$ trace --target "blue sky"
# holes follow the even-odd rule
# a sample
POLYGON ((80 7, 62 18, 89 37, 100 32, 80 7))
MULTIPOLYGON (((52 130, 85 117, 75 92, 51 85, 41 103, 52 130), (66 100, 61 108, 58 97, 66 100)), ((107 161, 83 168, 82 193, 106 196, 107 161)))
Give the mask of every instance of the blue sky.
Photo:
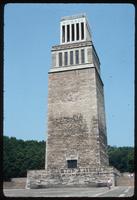
POLYGON ((82 13, 86 13, 92 34, 92 40, 98 54, 101 64, 101 74, 104 85, 105 101, 106 117, 108 141, 108 145, 125 146, 134 146, 134 54, 135 10, 133 4, 8 4, 5 6, 4 21, 4 107, 4 135, 13 136, 19 139, 30 140, 43 140, 47 139, 47 111, 48 89, 48 72, 51 66, 51 46, 59 44, 60 35, 60 27, 59 25, 61 17, 82 13))

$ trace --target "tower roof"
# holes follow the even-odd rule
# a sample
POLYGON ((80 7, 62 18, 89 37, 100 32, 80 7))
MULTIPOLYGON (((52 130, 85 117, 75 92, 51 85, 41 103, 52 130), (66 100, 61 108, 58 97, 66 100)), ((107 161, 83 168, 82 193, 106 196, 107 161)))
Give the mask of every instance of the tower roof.
POLYGON ((68 20, 76 19, 81 18, 86 18, 86 14, 84 13, 80 13, 80 14, 69 16, 65 16, 61 18, 61 21, 68 20))

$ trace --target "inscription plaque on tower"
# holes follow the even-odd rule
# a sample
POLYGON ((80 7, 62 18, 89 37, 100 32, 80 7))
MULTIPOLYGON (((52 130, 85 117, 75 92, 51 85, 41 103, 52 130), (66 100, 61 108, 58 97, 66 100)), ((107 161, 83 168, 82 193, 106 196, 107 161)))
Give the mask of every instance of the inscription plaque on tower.
POLYGON ((52 65, 48 75, 49 80, 48 83, 48 138, 46 143, 45 170, 29 170, 27 176, 27 188, 51 187, 58 186, 98 186, 99 182, 105 183, 109 176, 113 181, 114 186, 116 183, 116 177, 120 173, 114 168, 109 166, 107 151, 107 136, 105 115, 104 98, 103 84, 100 73, 100 62, 96 51, 92 41, 90 28, 86 16, 82 14, 81 15, 62 17, 60 24, 60 45, 53 46, 51 51, 52 57, 52 65))

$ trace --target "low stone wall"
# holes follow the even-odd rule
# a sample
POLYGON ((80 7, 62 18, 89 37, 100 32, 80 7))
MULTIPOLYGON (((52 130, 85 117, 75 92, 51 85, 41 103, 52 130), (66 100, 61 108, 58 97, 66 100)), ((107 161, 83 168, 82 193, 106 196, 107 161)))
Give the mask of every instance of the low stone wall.
POLYGON ((57 170, 59 169, 51 170, 47 170, 49 171, 43 170, 34 170, 28 171, 27 175, 27 179, 26 188, 38 188, 55 187, 59 187, 64 186, 62 187, 75 186, 93 186, 97 187, 102 186, 106 186, 108 178, 111 178, 113 187, 115 184, 116 186, 116 176, 118 176, 120 175, 118 171, 113 168, 109 167, 105 168, 107 167, 103 168, 94 169, 86 168, 67 169, 63 169, 57 170))
POLYGON ((12 178, 11 181, 4 182, 3 184, 3 188, 6 189, 25 189, 26 185, 26 182, 27 178, 25 177, 23 178, 12 178))
POLYGON ((133 173, 125 172, 127 173, 121 173, 121 176, 117 177, 117 186, 134 186, 134 180, 135 178, 133 173))

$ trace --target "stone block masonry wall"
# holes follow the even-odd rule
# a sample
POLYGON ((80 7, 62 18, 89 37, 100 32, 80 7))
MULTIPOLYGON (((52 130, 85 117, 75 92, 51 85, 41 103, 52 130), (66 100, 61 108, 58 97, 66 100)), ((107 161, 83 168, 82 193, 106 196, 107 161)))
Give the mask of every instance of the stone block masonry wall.
POLYGON ((78 167, 93 167, 99 165, 98 159, 99 160, 97 140, 98 133, 97 110, 96 92, 95 73, 95 68, 91 68, 87 69, 75 70, 70 71, 51 73, 49 75, 49 82, 48 115, 48 128, 47 153, 47 168, 67 168, 67 160, 76 159, 78 162, 78 167))
POLYGON ((32 189, 37 188, 56 187, 67 187, 72 186, 70 187, 78 186, 76 187, 85 186, 92 186, 90 187, 96 186, 94 187, 101 186, 107 186, 107 182, 108 178, 111 178, 112 182, 113 187, 114 186, 116 181, 116 176, 119 176, 119 173, 114 168, 108 167, 109 168, 104 167, 100 168, 87 168, 67 169, 61 169, 47 170, 49 171, 43 170, 32 170, 28 172, 28 176, 26 188, 30 188, 32 189))
POLYGON ((96 86, 97 94, 97 104, 98 120, 99 136, 98 140, 100 156, 100 160, 102 165, 109 165, 108 157, 107 152, 107 136, 106 123, 105 114, 105 110, 104 95, 103 84, 97 71, 96 72, 96 82, 97 88, 96 86))

